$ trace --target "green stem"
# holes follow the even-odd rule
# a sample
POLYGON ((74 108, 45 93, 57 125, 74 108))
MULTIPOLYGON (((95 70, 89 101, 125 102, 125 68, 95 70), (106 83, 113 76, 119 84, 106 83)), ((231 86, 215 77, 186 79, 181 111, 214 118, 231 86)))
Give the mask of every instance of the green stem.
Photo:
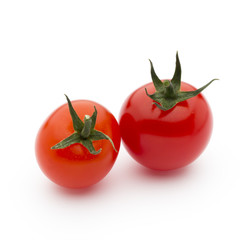
POLYGON ((80 119, 73 107, 69 98, 65 95, 67 99, 70 114, 72 119, 74 131, 71 135, 51 147, 51 149, 62 149, 72 145, 78 143, 87 148, 90 153, 95 155, 101 153, 101 148, 97 151, 95 150, 93 145, 93 141, 103 140, 104 139, 109 141, 112 145, 114 150, 117 152, 113 142, 110 137, 103 133, 99 131, 94 129, 97 117, 97 110, 95 106, 94 107, 94 111, 92 115, 93 116, 85 115, 84 120, 84 122, 80 119))
POLYGON ((166 80, 162 83, 164 83, 165 89, 165 94, 166 98, 175 98, 176 96, 176 94, 174 90, 173 84, 170 82, 172 81, 166 80))
POLYGON ((80 135, 83 139, 87 139, 89 136, 91 132, 92 120, 90 116, 89 115, 85 115, 84 120, 84 125, 82 130, 80 134, 80 135))
POLYGON ((172 108, 178 103, 186 100, 195 96, 201 92, 207 87, 214 81, 218 79, 214 79, 209 82, 209 83, 198 89, 194 91, 182 91, 180 90, 181 84, 181 65, 179 60, 178 53, 176 55, 176 65, 174 75, 171 81, 167 80, 163 81, 163 82, 159 79, 154 70, 152 62, 150 60, 151 69, 151 73, 152 81, 156 91, 152 94, 148 94, 147 89, 145 89, 147 96, 154 100, 153 104, 154 104, 159 108, 164 111, 168 110, 172 108))

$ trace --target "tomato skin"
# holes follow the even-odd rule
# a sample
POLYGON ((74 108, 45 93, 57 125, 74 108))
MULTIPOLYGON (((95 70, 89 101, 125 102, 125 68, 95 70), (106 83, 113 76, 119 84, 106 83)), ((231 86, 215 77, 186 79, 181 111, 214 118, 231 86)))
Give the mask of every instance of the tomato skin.
POLYGON ((101 105, 95 102, 87 100, 77 100, 71 102, 74 108, 79 117, 83 120, 85 115, 92 115, 95 105, 98 112, 95 129, 101 131, 109 136, 114 143, 117 153, 113 148, 111 144, 108 140, 102 140, 94 141, 93 145, 97 151, 102 147, 102 151, 97 155, 90 154, 88 150, 80 144, 77 143, 63 149, 51 149, 55 144, 72 134, 74 132, 73 125, 67 104, 62 105, 51 114, 42 125, 37 135, 35 147, 37 161, 44 174, 52 181, 61 186, 69 188, 81 188, 90 186, 98 182, 106 176, 113 166, 117 157, 119 151, 121 138, 120 135, 120 131, 118 123, 114 116, 105 108, 101 105))
MULTIPOLYGON (((203 151, 207 145, 211 135, 213 122, 211 110, 203 95, 199 94, 194 97, 179 103, 169 110, 163 111, 153 104, 153 100, 146 95, 145 87, 151 95, 155 90, 153 83, 148 83, 133 92, 126 100, 121 108, 119 124, 123 143, 128 152, 136 161, 144 166, 152 169, 165 171, 183 167, 194 161, 203 151)), ((181 86, 181 91, 192 91, 197 89, 182 81, 181 86)))

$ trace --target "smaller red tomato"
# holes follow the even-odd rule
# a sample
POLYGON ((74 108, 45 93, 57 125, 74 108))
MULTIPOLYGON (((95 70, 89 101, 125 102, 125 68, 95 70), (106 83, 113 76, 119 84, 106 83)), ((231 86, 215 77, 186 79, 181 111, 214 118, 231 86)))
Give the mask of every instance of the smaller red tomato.
POLYGON ((105 177, 111 169, 114 164, 118 154, 120 146, 120 132, 118 123, 114 116, 103 106, 95 102, 87 100, 77 100, 72 102, 67 98, 68 102, 57 109, 48 117, 39 130, 36 140, 36 155, 39 166, 45 175, 52 181, 61 186, 71 188, 83 188, 95 184, 105 177))

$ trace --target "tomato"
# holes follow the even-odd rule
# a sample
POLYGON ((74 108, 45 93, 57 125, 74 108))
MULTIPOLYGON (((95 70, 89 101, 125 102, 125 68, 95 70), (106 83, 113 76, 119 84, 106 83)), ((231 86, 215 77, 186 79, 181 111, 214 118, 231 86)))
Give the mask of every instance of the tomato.
MULTIPOLYGON (((69 188, 83 188, 94 184, 98 182, 106 176, 113 166, 118 154, 120 146, 120 132, 118 123, 114 116, 104 107, 98 103, 87 100, 77 100, 67 103, 72 105, 64 104, 57 109, 48 117, 39 130, 36 140, 36 158, 41 169, 46 176, 55 183, 61 186, 69 188), (82 144, 76 141, 70 145, 63 148, 59 147, 61 141, 78 132, 74 127, 74 121, 71 115, 74 114, 80 118, 85 120, 86 116, 94 116, 96 121, 94 126, 98 133, 101 132, 103 137, 98 137, 98 139, 91 137, 94 141, 82 140, 82 144), (84 144, 86 141, 90 145, 84 144)), ((90 127, 91 132, 96 131, 91 128, 90 127)))
MULTIPOLYGON (((160 170, 169 170, 182 167, 190 163, 199 156, 206 146, 211 135, 212 127, 212 114, 208 104, 201 93, 196 96, 178 104, 168 111, 163 111, 151 103, 153 102, 145 93, 145 88, 149 89, 149 93, 154 90, 153 84, 149 83, 139 88, 130 95, 123 105, 120 114, 120 129, 124 145, 131 156, 141 164, 149 168, 160 170)), ((182 82, 182 90, 187 91, 196 89, 187 83, 182 82)))
POLYGON ((151 71, 153 82, 147 84, 134 91, 126 100, 121 108, 119 121, 121 134, 124 146, 133 159, 142 165, 148 168, 162 171, 175 169, 183 167, 191 163, 201 154, 208 144, 212 132, 213 120, 211 110, 206 100, 200 92, 209 85, 212 81, 200 89, 197 89, 189 84, 184 82, 180 82, 181 71, 179 59, 177 55, 176 70, 172 80, 167 80, 161 81, 156 75, 151 62, 151 71), (171 93, 165 97, 166 93, 171 93))

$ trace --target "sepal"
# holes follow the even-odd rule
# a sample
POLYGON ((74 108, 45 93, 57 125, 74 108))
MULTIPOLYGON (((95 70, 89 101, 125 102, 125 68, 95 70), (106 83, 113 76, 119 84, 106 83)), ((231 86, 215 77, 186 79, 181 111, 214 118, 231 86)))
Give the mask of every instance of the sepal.
POLYGON ((202 87, 194 91, 182 91, 180 90, 181 84, 181 71, 182 73, 180 61, 178 56, 178 52, 177 51, 176 58, 176 62, 175 71, 172 79, 170 80, 161 81, 156 74, 152 63, 150 59, 151 73, 152 81, 156 91, 152 94, 149 94, 145 88, 145 91, 147 96, 151 98, 154 102, 152 103, 154 104, 159 108, 164 111, 168 110, 172 108, 178 103, 184 101, 197 95, 200 93, 214 81, 219 79, 214 79, 202 87))
POLYGON ((110 141, 115 151, 117 152, 117 151, 111 138, 102 132, 99 131, 94 129, 95 127, 97 116, 97 110, 95 106, 94 107, 94 111, 92 115, 93 116, 85 115, 84 120, 84 122, 80 119, 73 107, 71 102, 67 96, 68 95, 65 95, 67 99, 69 110, 72 120, 74 131, 75 132, 68 137, 64 139, 52 147, 50 148, 53 149, 62 149, 67 147, 73 144, 78 143, 82 145, 86 148, 87 148, 90 153, 95 155, 100 153, 101 149, 100 148, 97 152, 95 149, 92 142, 104 139, 110 141))
POLYGON ((75 132, 76 133, 74 133, 68 137, 64 139, 52 147, 50 148, 53 149, 62 149, 67 147, 75 143, 79 143, 81 140, 81 138, 79 134, 75 132))

